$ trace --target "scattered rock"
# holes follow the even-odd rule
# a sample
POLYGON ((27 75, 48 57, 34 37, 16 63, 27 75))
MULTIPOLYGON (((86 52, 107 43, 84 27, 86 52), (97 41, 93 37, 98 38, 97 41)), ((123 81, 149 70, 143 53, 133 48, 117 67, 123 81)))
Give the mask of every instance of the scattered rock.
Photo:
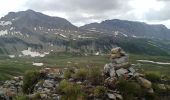
POLYGON ((116 96, 114 94, 108 93, 107 94, 108 98, 112 100, 116 100, 116 96))

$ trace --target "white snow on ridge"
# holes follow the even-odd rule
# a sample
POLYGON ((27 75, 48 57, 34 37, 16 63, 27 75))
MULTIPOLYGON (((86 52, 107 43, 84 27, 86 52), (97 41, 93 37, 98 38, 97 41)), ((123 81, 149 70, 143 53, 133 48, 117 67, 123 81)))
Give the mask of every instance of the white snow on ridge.
POLYGON ((88 39, 89 38, 94 38, 92 37, 87 37, 79 35, 78 34, 78 38, 88 39))
POLYGON ((40 52, 31 51, 31 48, 26 49, 28 50, 24 50, 23 49, 22 54, 26 56, 37 57, 45 57, 45 55, 49 54, 49 52, 39 53, 40 52))
POLYGON ((140 62, 145 62, 150 63, 163 65, 170 65, 170 63, 166 62, 156 62, 148 60, 136 60, 140 62))
POLYGON ((13 23, 9 21, 4 22, 6 21, 1 21, 0 24, 1 26, 5 26, 10 25, 13 23))
POLYGON ((14 55, 9 55, 10 58, 14 58, 16 56, 14 55))
POLYGON ((138 36, 132 35, 132 37, 136 38, 138 36))
POLYGON ((68 37, 62 34, 58 34, 61 36, 65 38, 68 37))
POLYGON ((2 36, 8 34, 8 31, 6 29, 5 31, 1 30, 0 32, 0 36, 2 36))
POLYGON ((128 37, 128 35, 122 33, 123 36, 128 37))
POLYGON ((41 63, 37 63, 33 62, 32 65, 37 66, 43 66, 45 64, 41 63))
POLYGON ((116 36, 120 33, 117 31, 115 31, 114 34, 116 36))

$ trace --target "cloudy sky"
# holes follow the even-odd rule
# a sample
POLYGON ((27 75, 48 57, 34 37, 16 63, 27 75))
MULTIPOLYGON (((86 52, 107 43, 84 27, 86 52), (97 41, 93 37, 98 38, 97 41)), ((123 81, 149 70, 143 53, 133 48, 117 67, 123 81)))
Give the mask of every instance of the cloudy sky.
POLYGON ((62 17, 67 19, 74 24, 78 26, 93 22, 99 22, 108 19, 119 19, 137 21, 141 21, 146 22, 152 24, 163 24, 170 28, 170 9, 169 4, 170 6, 170 0, 0 0, 0 17, 1 17, 12 11, 16 12, 17 11, 21 11, 25 10, 30 9, 47 14, 53 16, 57 16, 62 17))

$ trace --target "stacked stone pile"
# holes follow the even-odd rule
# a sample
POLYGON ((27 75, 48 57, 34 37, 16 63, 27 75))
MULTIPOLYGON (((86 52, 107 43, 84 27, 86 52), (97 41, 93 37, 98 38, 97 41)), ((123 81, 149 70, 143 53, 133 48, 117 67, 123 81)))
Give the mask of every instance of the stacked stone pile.
POLYGON ((105 65, 104 68, 104 73, 106 77, 105 82, 105 84, 109 87, 114 89, 116 85, 116 84, 118 81, 118 80, 122 79, 126 80, 137 81, 142 87, 146 89, 146 92, 150 93, 154 93, 153 89, 152 88, 152 83, 148 80, 143 77, 144 75, 141 74, 137 72, 136 71, 129 62, 129 59, 128 54, 127 54, 119 47, 115 48, 114 47, 111 51, 111 55, 110 58, 111 62, 105 65))

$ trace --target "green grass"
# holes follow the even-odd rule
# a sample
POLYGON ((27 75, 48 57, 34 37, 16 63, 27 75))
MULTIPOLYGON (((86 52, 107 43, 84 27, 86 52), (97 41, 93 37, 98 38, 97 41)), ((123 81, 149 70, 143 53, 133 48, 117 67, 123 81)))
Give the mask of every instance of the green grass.
MULTIPOLYGON (((109 55, 97 56, 82 56, 77 54, 63 53, 58 53, 54 54, 51 54, 43 58, 28 58, 30 57, 15 58, 11 59, 7 57, 0 57, 0 80, 4 80, 9 79, 14 76, 22 75, 26 70, 30 70, 42 68, 41 67, 37 67, 32 65, 32 62, 42 62, 47 67, 60 67, 62 68, 70 66, 76 66, 83 67, 88 65, 89 66, 96 66, 102 68, 107 63, 109 63, 109 55)), ((170 75, 170 65, 162 65, 147 63, 140 63, 141 66, 137 66, 137 68, 143 68, 145 71, 150 72, 156 72, 158 73, 170 75)), ((130 54, 130 61, 132 64, 136 64, 140 62, 135 61, 140 59, 149 60, 163 62, 170 62, 170 57, 166 56, 158 56, 140 55, 130 54)))

